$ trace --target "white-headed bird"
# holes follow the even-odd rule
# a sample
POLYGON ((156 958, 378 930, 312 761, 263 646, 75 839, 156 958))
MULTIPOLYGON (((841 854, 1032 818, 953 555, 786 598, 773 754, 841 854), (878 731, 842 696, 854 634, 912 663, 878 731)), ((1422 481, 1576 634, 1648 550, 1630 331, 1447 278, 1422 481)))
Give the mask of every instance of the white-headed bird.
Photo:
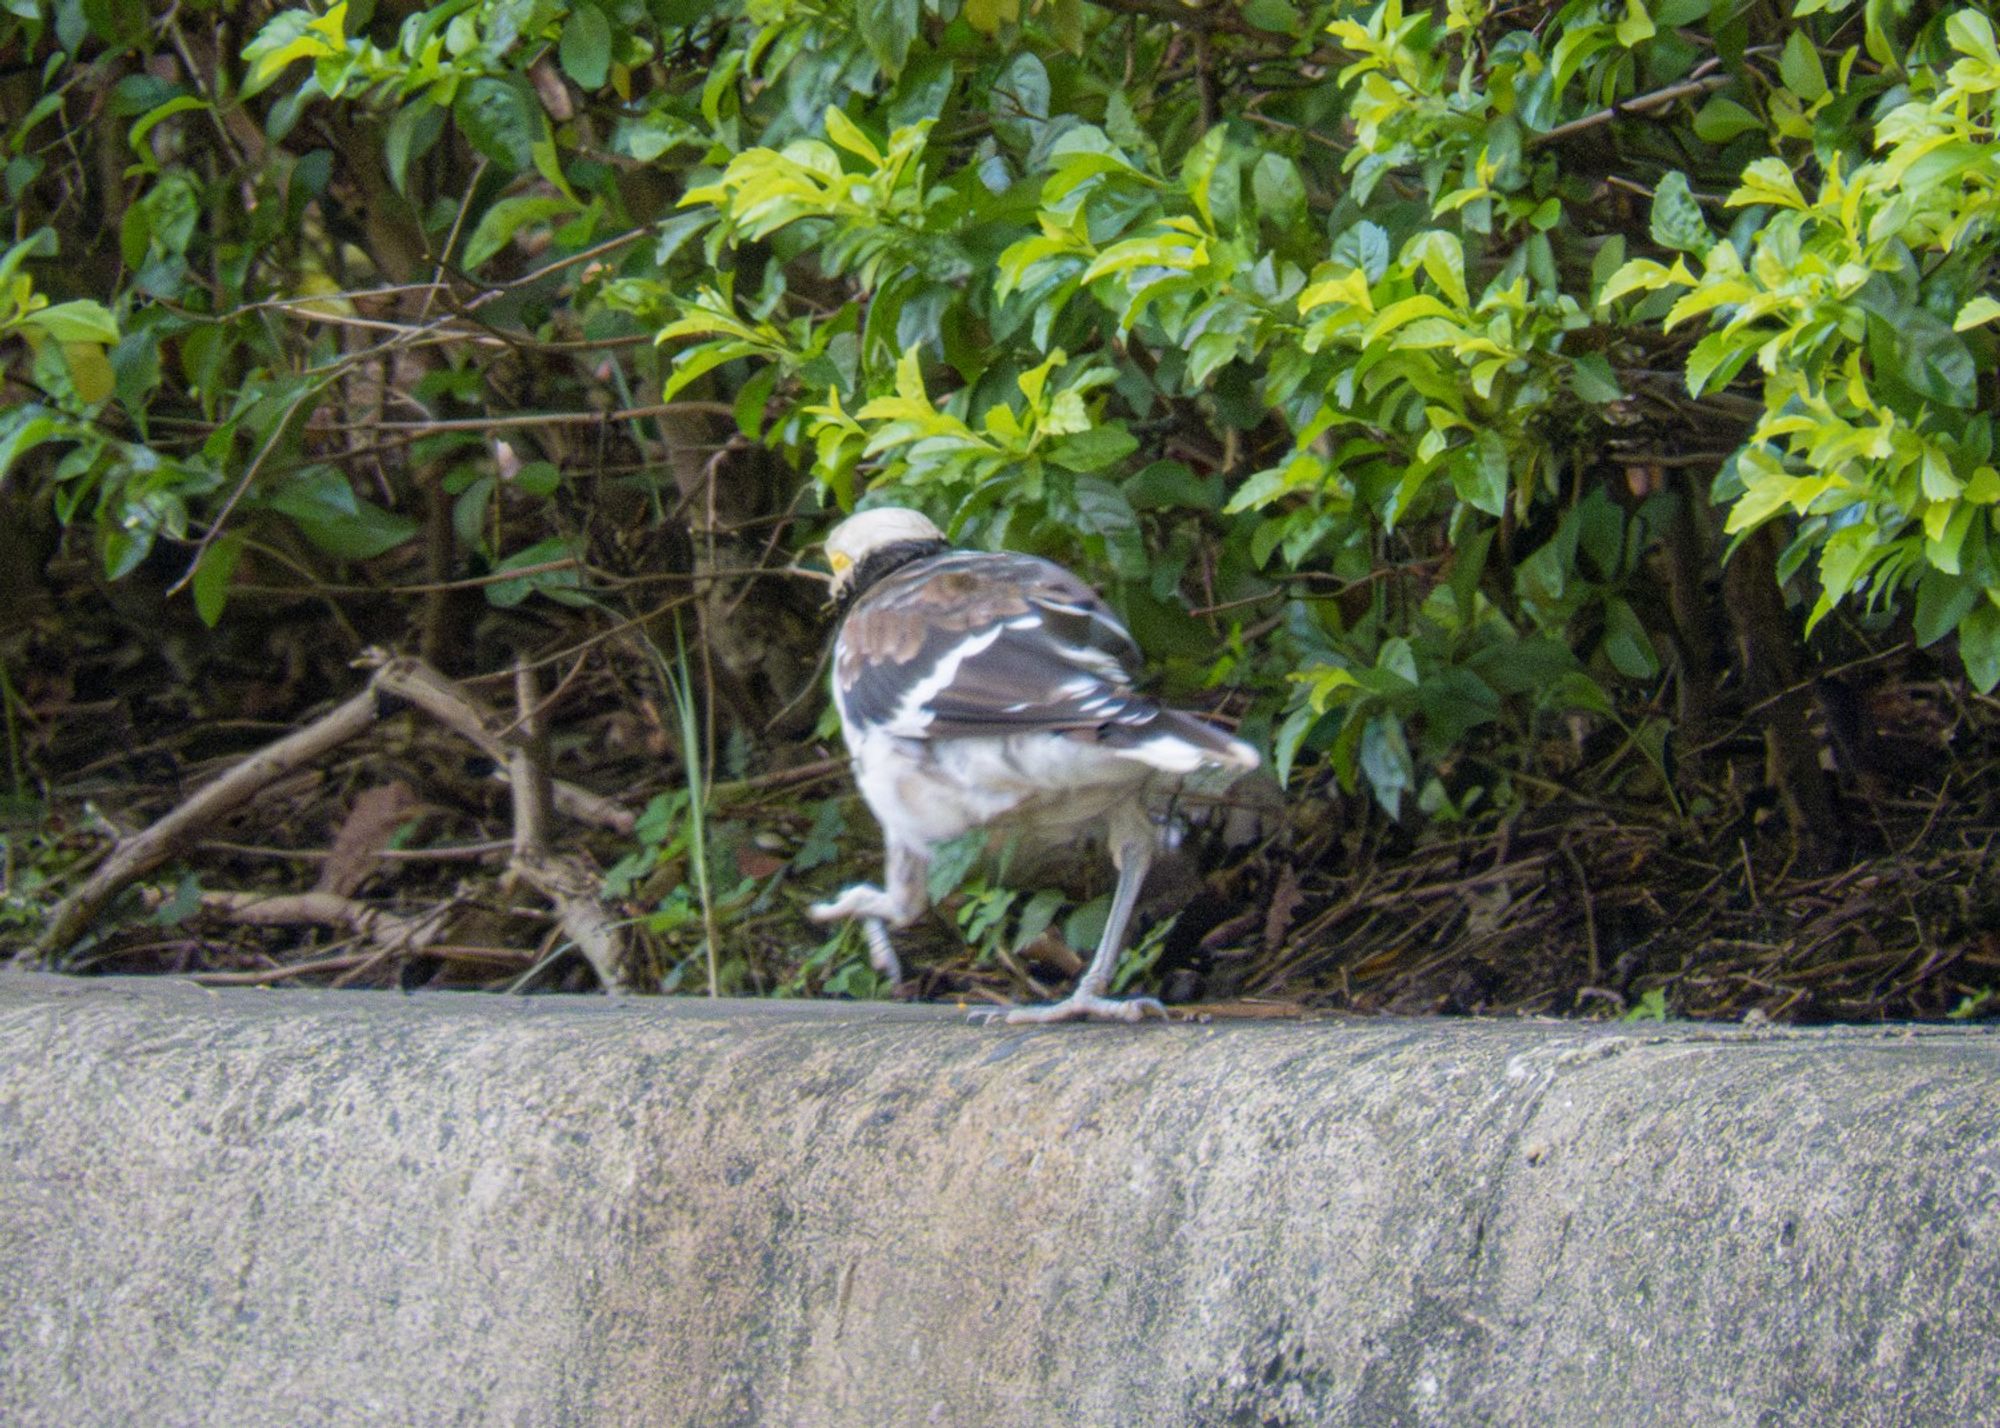
POLYGON ((1210 766, 1249 771, 1260 762, 1250 746, 1187 714, 1162 707, 1135 689, 1141 654, 1123 624, 1086 584, 1053 562, 1027 555, 952 550, 935 524, 913 509, 879 508, 855 515, 834 528, 825 544, 836 599, 846 610, 833 653, 832 690, 861 793, 882 827, 886 845, 885 886, 856 885, 810 910, 817 922, 862 918, 876 966, 894 981, 900 973, 884 925, 901 928, 925 910, 929 862, 937 846, 974 829, 994 829, 1046 846, 1104 829, 1119 878, 1099 945, 1070 997, 1051 1005, 1013 1009, 1010 1023, 1105 1018, 1132 1021, 1161 1006, 1150 998, 1122 1000, 1105 996, 1157 838, 1144 798, 1150 781, 1210 766))

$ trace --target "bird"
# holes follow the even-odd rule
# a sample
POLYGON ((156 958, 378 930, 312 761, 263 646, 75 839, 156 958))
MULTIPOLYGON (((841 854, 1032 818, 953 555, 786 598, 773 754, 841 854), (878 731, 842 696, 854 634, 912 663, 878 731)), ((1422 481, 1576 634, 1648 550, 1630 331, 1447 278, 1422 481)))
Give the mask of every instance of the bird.
POLYGON ((1089 585, 1055 562, 1027 554, 954 549, 931 519, 913 509, 884 505, 849 516, 823 542, 840 622, 832 653, 831 690, 860 793, 884 832, 883 885, 857 884, 808 909, 816 923, 861 920, 875 966, 894 983, 901 973, 888 929, 905 927, 928 907, 927 871, 938 846, 980 828, 1054 846, 1103 831, 1118 875, 1110 910, 1093 956, 1068 997, 1050 1004, 1014 1007, 1003 1016, 1010 1023, 1053 1023, 1080 1019, 1134 1021, 1165 1009, 1153 998, 1116 999, 1106 995, 1142 883, 1160 842, 1145 800, 1149 784, 1204 768, 1250 771, 1260 763, 1252 746, 1193 715, 1162 706, 1138 690, 1142 655, 1125 625, 1089 585))

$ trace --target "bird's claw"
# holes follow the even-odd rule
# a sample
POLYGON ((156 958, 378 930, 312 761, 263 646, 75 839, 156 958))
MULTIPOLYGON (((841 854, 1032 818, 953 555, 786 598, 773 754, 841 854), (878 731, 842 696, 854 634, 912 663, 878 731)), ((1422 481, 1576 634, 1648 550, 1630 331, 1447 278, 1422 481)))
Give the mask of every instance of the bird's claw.
POLYGON ((892 989, 901 985, 903 978, 899 960, 884 922, 877 918, 870 917, 862 919, 862 925, 869 950, 870 961, 877 971, 890 985, 892 989))
POLYGON ((1163 1019, 1170 1019, 1167 1010, 1159 1000, 1149 997, 1117 999, 1090 994, 1076 993, 1061 1001, 1046 1005, 978 1008, 969 1013, 969 1019, 982 1024, 997 1020, 1009 1025, 1048 1024, 1076 1020, 1107 1020, 1135 1023, 1143 1019, 1148 1012, 1156 1013, 1163 1019))

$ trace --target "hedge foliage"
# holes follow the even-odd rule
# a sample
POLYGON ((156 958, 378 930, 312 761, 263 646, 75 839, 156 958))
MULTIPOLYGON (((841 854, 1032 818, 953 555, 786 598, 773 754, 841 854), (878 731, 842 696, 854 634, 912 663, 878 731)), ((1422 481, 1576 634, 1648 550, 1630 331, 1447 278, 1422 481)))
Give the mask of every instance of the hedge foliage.
MULTIPOLYGON (((1560 6, 1137 0, 477 0, 289 5, 0 0, 11 243, 0 263, 0 333, 11 363, 0 470, 94 538, 112 578, 168 551, 205 619, 224 622, 245 551, 293 550, 318 579, 362 579, 424 540, 417 470, 434 465, 452 496, 456 569, 521 576, 486 588, 488 600, 590 602, 557 464, 498 460, 475 423, 424 431, 403 462, 360 462, 317 435, 360 365, 392 352, 404 417, 518 411, 523 370, 537 409, 714 410, 786 461, 804 510, 891 499, 927 508, 966 543, 1044 550, 1098 578, 1178 685, 1231 691, 1282 774, 1315 757, 1385 807, 1455 817, 1483 790, 1442 773, 1472 731, 1578 709, 1618 720, 1657 764, 1667 728, 1657 697, 1705 636, 1661 617, 1646 565, 1674 520, 1717 509, 1729 541, 1776 532, 1775 572, 1816 624, 1908 617, 1921 644, 1953 638, 1978 689, 2000 683, 2000 484, 1992 444, 2000 48, 1981 8, 1890 0, 1575 0, 1560 6)), ((642 450, 671 438, 632 417, 642 450)))

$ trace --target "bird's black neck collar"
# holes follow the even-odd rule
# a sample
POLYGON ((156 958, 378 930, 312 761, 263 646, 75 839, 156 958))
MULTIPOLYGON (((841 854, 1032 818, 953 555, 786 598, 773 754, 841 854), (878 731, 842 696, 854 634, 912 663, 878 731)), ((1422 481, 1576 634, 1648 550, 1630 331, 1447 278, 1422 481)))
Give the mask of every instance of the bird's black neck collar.
POLYGON ((952 548, 944 539, 912 539, 892 543, 876 549, 858 563, 837 601, 837 609, 843 613, 872 586, 896 571, 918 560, 941 554, 952 548))

